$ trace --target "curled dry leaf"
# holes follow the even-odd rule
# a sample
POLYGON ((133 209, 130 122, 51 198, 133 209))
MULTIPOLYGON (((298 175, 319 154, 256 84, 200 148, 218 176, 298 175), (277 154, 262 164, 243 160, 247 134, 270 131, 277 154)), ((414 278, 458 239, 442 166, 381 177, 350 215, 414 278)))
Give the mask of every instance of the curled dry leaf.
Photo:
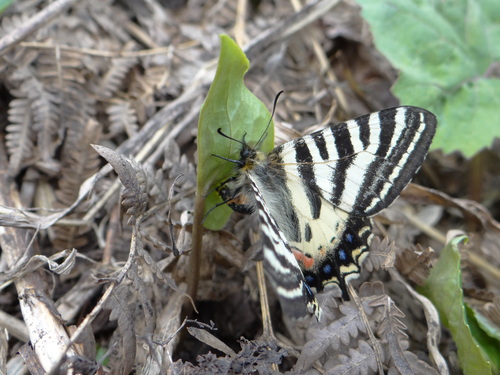
POLYGON ((144 171, 138 163, 108 148, 97 145, 92 145, 93 148, 104 158, 108 161, 115 171, 125 188, 123 192, 123 199, 122 204, 128 208, 127 212, 131 217, 128 224, 133 225, 138 217, 144 214, 147 206, 147 179, 144 171))

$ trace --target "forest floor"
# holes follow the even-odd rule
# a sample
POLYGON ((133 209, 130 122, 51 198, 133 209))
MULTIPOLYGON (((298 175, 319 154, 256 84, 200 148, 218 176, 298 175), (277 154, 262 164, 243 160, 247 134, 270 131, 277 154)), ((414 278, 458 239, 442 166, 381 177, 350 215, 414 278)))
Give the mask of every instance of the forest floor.
MULTIPOLYGON (((415 291, 425 280, 450 239, 467 234, 468 243, 460 242, 455 272, 468 306, 498 329, 500 325, 500 237, 499 150, 484 150, 472 158, 432 150, 414 180, 393 205, 374 218, 374 239, 358 280, 351 283, 359 298, 342 303, 338 289, 316 294, 324 314, 319 322, 312 316, 296 322, 287 318, 270 286, 264 304, 259 297, 259 229, 252 217, 234 213, 223 230, 203 232, 201 260, 194 270, 190 261, 196 181, 198 116, 216 72, 221 33, 229 35, 242 47, 251 64, 245 79, 246 86, 271 110, 275 95, 283 90, 274 115, 276 145, 327 126, 400 104, 390 91, 398 73, 374 47, 370 30, 353 1, 324 0, 302 9, 298 1, 69 0, 47 1, 17 1, 2 13, 0 48, 0 142, 0 239, 1 251, 0 336, 0 374, 44 373, 55 366, 62 373, 161 374, 228 374, 253 373, 348 374, 395 373, 412 374, 461 373, 456 343, 438 317, 432 302, 415 291), (187 297, 194 287, 197 298, 187 297)), ((454 284, 434 277, 434 296, 443 282, 443 291, 454 284)))

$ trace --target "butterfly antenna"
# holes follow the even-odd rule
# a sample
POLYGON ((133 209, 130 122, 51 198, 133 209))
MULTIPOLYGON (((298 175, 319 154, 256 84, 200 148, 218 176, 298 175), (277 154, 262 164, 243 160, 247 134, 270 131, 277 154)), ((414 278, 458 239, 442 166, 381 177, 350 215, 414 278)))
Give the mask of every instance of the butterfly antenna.
POLYGON ((268 130, 270 126, 274 116, 277 105, 278 100, 280 96, 284 91, 283 90, 279 92, 278 92, 274 99, 273 106, 272 110, 271 117, 267 125, 265 130, 260 138, 257 143, 255 148, 258 149, 259 149, 261 145, 267 136, 268 130))
POLYGON ((243 141, 241 141, 237 139, 231 137, 223 132, 221 128, 218 128, 217 131, 217 133, 225 138, 230 139, 228 140, 234 141, 244 146, 246 145, 244 141, 244 139, 246 135, 246 132, 243 136, 243 141))

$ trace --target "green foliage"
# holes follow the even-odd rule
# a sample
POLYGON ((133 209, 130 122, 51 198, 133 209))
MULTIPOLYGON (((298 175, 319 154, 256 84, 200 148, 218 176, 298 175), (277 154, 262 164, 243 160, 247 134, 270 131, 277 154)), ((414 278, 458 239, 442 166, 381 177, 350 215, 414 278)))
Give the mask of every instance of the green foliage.
POLYGON ((448 243, 442 251, 439 260, 432 270, 428 278, 419 291, 430 299, 438 310, 441 321, 450 331, 457 346, 459 359, 464 374, 492 374, 491 363, 485 359, 485 353, 490 353, 487 347, 480 345, 484 342, 475 329, 476 325, 469 322, 464 301, 461 280, 460 257, 458 249, 459 243, 465 240, 465 235, 455 238, 448 243))
MULTIPOLYGON (((204 195, 211 192, 206 199, 205 212, 222 201, 213 189, 226 180, 234 175, 235 164, 221 159, 212 155, 215 155, 235 160, 240 160, 241 144, 234 140, 242 141, 243 139, 251 145, 256 143, 265 132, 271 116, 265 105, 254 96, 244 85, 243 78, 249 67, 249 62, 243 52, 233 40, 225 35, 221 35, 221 48, 217 72, 201 111, 198 126, 198 192, 204 195), (221 128, 223 133, 236 140, 228 139, 217 133, 217 128, 221 128)), ((210 213, 204 224, 208 229, 217 230, 222 228, 232 212, 230 208, 224 205, 210 213)), ((271 123, 261 148, 265 153, 273 149, 274 137, 274 127, 271 123)))
POLYGON ((106 357, 106 356, 109 352, 109 348, 98 345, 97 347, 96 354, 96 361, 100 363, 105 366, 108 366, 109 362, 109 357, 106 357))
POLYGON ((474 338, 487 355, 488 359, 491 361, 495 368, 497 374, 500 367, 500 351, 499 328, 487 320, 467 305, 466 306, 467 321, 468 323, 474 338))
POLYGON ((439 121, 436 135, 433 144, 433 148, 440 148, 447 152, 460 150, 467 156, 471 156, 483 148, 490 146, 494 137, 500 136, 500 127, 497 122, 500 105, 500 80, 489 77, 489 70, 497 69, 500 58, 500 0, 456 0, 452 2, 412 0, 399 1, 383 0, 357 0, 362 7, 362 13, 370 25, 375 38, 375 45, 400 72, 399 78, 392 90, 402 104, 415 105, 431 110, 437 115, 439 121))
POLYGON ((15 0, 0 0, 0 13, 1 13, 7 9, 14 1, 15 0))

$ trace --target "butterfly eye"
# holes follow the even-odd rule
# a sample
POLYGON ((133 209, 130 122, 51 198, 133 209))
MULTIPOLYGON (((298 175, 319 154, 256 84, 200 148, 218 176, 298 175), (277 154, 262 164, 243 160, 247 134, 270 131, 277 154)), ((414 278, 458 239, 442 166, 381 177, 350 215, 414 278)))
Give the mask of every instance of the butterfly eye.
POLYGON ((248 145, 247 146, 245 143, 240 152, 240 157, 242 161, 245 161, 251 156, 252 150, 248 145))

